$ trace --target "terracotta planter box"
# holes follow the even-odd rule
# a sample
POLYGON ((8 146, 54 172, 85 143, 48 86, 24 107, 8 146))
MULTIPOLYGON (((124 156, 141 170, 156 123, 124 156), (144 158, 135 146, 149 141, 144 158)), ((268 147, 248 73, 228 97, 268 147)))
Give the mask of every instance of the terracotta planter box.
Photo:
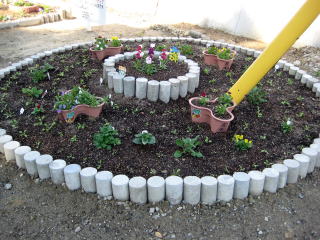
MULTIPOLYGON (((233 58, 229 60, 221 59, 217 56, 212 54, 208 54, 207 51, 204 51, 203 54, 204 58, 204 62, 206 65, 210 65, 217 66, 219 70, 224 70, 222 69, 229 70, 230 70, 231 66, 233 62, 234 58, 233 58)), ((234 57, 236 53, 235 51, 231 51, 234 53, 234 57)))
POLYGON ((107 47, 106 49, 100 50, 94 50, 92 46, 90 49, 90 54, 93 59, 99 59, 97 60, 101 61, 108 56, 113 56, 117 54, 120 54, 122 51, 123 46, 122 45, 118 47, 107 47))
POLYGON ((58 115, 59 119, 68 123, 73 123, 78 115, 80 114, 84 114, 91 117, 95 118, 99 117, 105 103, 101 103, 101 104, 95 107, 90 106, 85 104, 78 105, 74 108, 70 110, 61 110, 60 114, 59 112, 58 115))
POLYGON ((217 64, 217 56, 212 54, 208 54, 207 51, 204 51, 203 53, 204 59, 204 63, 207 65, 211 65, 216 66, 217 64))
POLYGON ((230 69, 234 59, 227 60, 223 59, 220 59, 218 56, 217 58, 217 65, 219 70, 224 70, 222 69, 228 70, 230 69))
MULTIPOLYGON (((230 118, 226 119, 222 119, 214 115, 212 110, 206 107, 195 105, 195 102, 200 99, 199 97, 195 97, 188 100, 191 108, 191 116, 192 122, 201 123, 205 123, 209 124, 212 132, 214 133, 221 132, 225 132, 227 131, 231 121, 234 119, 234 114, 233 116, 232 111, 235 107, 236 105, 234 102, 233 106, 227 108, 227 112, 230 116, 230 118)), ((208 101, 211 103, 215 103, 217 100, 217 98, 213 100, 208 101)))

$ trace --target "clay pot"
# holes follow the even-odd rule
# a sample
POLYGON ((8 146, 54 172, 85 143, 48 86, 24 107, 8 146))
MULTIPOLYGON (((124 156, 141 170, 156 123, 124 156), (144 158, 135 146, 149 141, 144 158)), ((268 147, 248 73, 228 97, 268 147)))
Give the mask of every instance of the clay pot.
MULTIPOLYGON (((234 58, 228 60, 222 59, 217 56, 217 65, 219 70, 224 70, 222 69, 230 70, 231 66, 233 62, 234 58)), ((234 57, 236 53, 235 51, 231 51, 234 53, 234 57)))
POLYGON ((118 47, 108 47, 107 50, 107 56, 113 56, 117 54, 120 54, 122 51, 123 47, 122 45, 118 47))
POLYGON ((204 51, 203 53, 204 59, 204 63, 207 65, 211 65, 216 66, 217 64, 217 56, 212 54, 208 54, 207 51, 204 51))
POLYGON ((89 49, 91 57, 94 59, 99 59, 97 60, 101 61, 108 56, 113 56, 117 54, 120 54, 122 51, 123 46, 122 45, 118 47, 107 47, 106 49, 100 50, 94 50, 94 48, 92 47, 89 49))
POLYGON ((99 50, 94 50, 92 46, 89 50, 90 54, 92 58, 92 59, 96 59, 100 61, 102 61, 107 55, 107 49, 99 50))
POLYGON ((26 6, 28 7, 23 7, 23 12, 27 13, 38 12, 39 12, 40 7, 38 6, 26 6))
MULTIPOLYGON (((233 106, 231 106, 227 108, 227 113, 229 114, 230 118, 226 119, 222 119, 214 115, 212 110, 206 107, 198 106, 193 103, 201 98, 197 97, 194 97, 190 99, 189 100, 189 104, 191 108, 191 116, 192 122, 201 123, 205 123, 209 124, 212 132, 214 133, 221 132, 225 132, 227 131, 231 121, 234 119, 234 115, 232 114, 232 110, 234 109, 236 105, 237 104, 233 103, 233 106)), ((211 103, 214 103, 219 99, 217 98, 213 100, 208 101, 211 103)))
POLYGON ((99 116, 105 104, 104 102, 99 105, 95 107, 90 106, 85 104, 78 105, 73 108, 74 109, 68 110, 61 110, 60 114, 59 112, 58 115, 59 119, 68 123, 73 123, 78 115, 80 114, 84 114, 90 117, 96 118, 99 117, 99 116))

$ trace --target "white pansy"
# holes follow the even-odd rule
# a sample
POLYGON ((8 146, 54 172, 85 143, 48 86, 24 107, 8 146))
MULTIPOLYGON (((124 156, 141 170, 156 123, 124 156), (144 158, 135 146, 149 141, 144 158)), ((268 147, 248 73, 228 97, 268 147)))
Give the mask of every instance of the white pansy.
POLYGON ((151 46, 149 47, 154 48, 155 46, 155 44, 153 43, 149 45, 151 46))
POLYGON ((140 133, 144 134, 142 133, 148 133, 148 131, 147 130, 144 130, 140 133))
POLYGON ((152 59, 149 55, 146 59, 146 63, 149 64, 151 64, 152 63, 152 59))
POLYGON ((25 111, 23 107, 20 109, 20 114, 21 116, 24 112, 25 111))
POLYGON ((113 96, 110 94, 107 96, 110 98, 113 96))
POLYGON ((288 125, 292 125, 292 121, 291 120, 287 120, 286 124, 288 125))

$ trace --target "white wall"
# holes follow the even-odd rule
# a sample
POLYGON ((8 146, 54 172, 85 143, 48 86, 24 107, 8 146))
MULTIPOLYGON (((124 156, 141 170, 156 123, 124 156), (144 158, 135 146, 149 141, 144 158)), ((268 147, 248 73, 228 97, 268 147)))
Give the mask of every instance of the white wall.
MULTIPOLYGON (((107 6, 123 14, 135 14, 137 18, 144 18, 145 21, 151 24, 167 24, 184 22, 196 24, 220 29, 233 34, 252 38, 266 42, 270 42, 286 24, 305 1, 303 0, 195 0, 191 1, 183 0, 107 0, 107 6)), ((298 41, 298 45, 308 45, 320 47, 320 17, 318 17, 305 33, 301 37, 298 41)))

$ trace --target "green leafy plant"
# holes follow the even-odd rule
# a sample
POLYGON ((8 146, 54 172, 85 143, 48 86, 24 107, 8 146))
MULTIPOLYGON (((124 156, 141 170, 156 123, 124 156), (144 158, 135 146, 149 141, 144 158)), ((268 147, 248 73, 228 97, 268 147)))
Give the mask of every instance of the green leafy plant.
POLYGON ((217 55, 219 49, 217 47, 213 46, 212 46, 208 48, 207 53, 208 54, 210 54, 217 55))
POLYGON ((294 81, 292 78, 288 78, 287 81, 288 85, 293 85, 294 81))
POLYGON ((219 97, 217 101, 217 105, 215 106, 214 111, 217 116, 222 116, 227 112, 227 108, 233 105, 232 98, 232 96, 230 94, 226 93, 219 97))
POLYGON ((193 54, 193 50, 191 45, 182 45, 180 48, 180 50, 181 54, 186 55, 191 55, 193 54))
POLYGON ((205 92, 202 92, 198 101, 200 105, 204 106, 208 104, 210 99, 208 98, 205 92))
POLYGON ((37 67, 30 68, 30 74, 33 82, 36 83, 37 83, 44 80, 44 79, 48 77, 47 74, 50 70, 54 69, 55 68, 51 65, 47 63, 46 62, 43 66, 39 67, 35 66, 37 67))
POLYGON ((101 127, 99 132, 95 134, 94 133, 93 141, 94 145, 98 148, 100 149, 104 149, 111 150, 113 146, 120 145, 121 143, 120 137, 119 139, 118 136, 118 132, 114 127, 107 123, 102 127, 101 127))
POLYGON ((201 152, 195 150, 200 144, 201 146, 201 142, 198 140, 199 136, 198 136, 194 138, 187 138, 177 139, 176 141, 176 145, 183 149, 175 151, 174 156, 176 158, 178 158, 184 155, 185 154, 189 154, 194 157, 202 158, 203 156, 201 152))
POLYGON ((181 174, 181 169, 174 169, 173 168, 172 173, 171 175, 176 176, 180 176, 181 174))
POLYGON ((38 114, 46 112, 45 111, 42 105, 40 104, 36 104, 34 108, 34 109, 31 114, 37 115, 38 114))
POLYGON ((209 68, 205 68, 203 71, 205 75, 209 75, 210 73, 210 69, 209 68))
POLYGON ((34 98, 39 98, 43 92, 43 90, 42 89, 38 89, 35 87, 31 87, 33 88, 22 88, 22 93, 26 94, 27 96, 36 97, 34 98))
POLYGON ((33 6, 34 4, 33 3, 22 0, 17 0, 19 1, 14 2, 14 6, 21 6, 19 7, 28 6, 33 6))
POLYGON ((118 37, 114 36, 112 38, 111 36, 110 44, 108 44, 112 47, 117 47, 121 46, 121 42, 118 37))
POLYGON ((292 131, 293 129, 293 122, 289 117, 287 120, 282 122, 281 124, 281 128, 283 133, 288 133, 292 131))
POLYGON ((244 151, 250 149, 252 146, 252 140, 247 139, 242 135, 236 135, 238 134, 234 135, 233 140, 235 144, 235 147, 239 150, 244 151))
POLYGON ((95 37, 94 50, 99 51, 103 50, 107 48, 107 41, 108 43, 107 39, 103 38, 105 37, 99 36, 96 39, 95 37))
POLYGON ((156 139, 154 135, 150 133, 146 130, 145 130, 138 134, 135 134, 135 138, 133 139, 133 143, 141 145, 154 144, 156 143, 156 139))
POLYGON ((226 60, 229 60, 233 58, 234 56, 234 52, 230 52, 232 51, 228 48, 221 48, 223 49, 219 49, 217 54, 218 58, 226 60))
POLYGON ((164 49, 166 49, 166 45, 160 44, 156 46, 155 49, 155 50, 160 52, 164 49))
POLYGON ((258 87, 254 87, 247 96, 247 98, 248 102, 254 105, 259 105, 263 103, 267 102, 266 96, 266 92, 262 89, 258 87))
POLYGON ((70 91, 66 92, 62 92, 61 95, 56 96, 56 101, 54 107, 54 109, 58 111, 59 112, 62 110, 68 110, 73 108, 77 105, 84 104, 94 107, 97 106, 103 102, 107 102, 109 101, 109 97, 102 98, 98 98, 82 88, 77 86, 74 86, 70 91))

